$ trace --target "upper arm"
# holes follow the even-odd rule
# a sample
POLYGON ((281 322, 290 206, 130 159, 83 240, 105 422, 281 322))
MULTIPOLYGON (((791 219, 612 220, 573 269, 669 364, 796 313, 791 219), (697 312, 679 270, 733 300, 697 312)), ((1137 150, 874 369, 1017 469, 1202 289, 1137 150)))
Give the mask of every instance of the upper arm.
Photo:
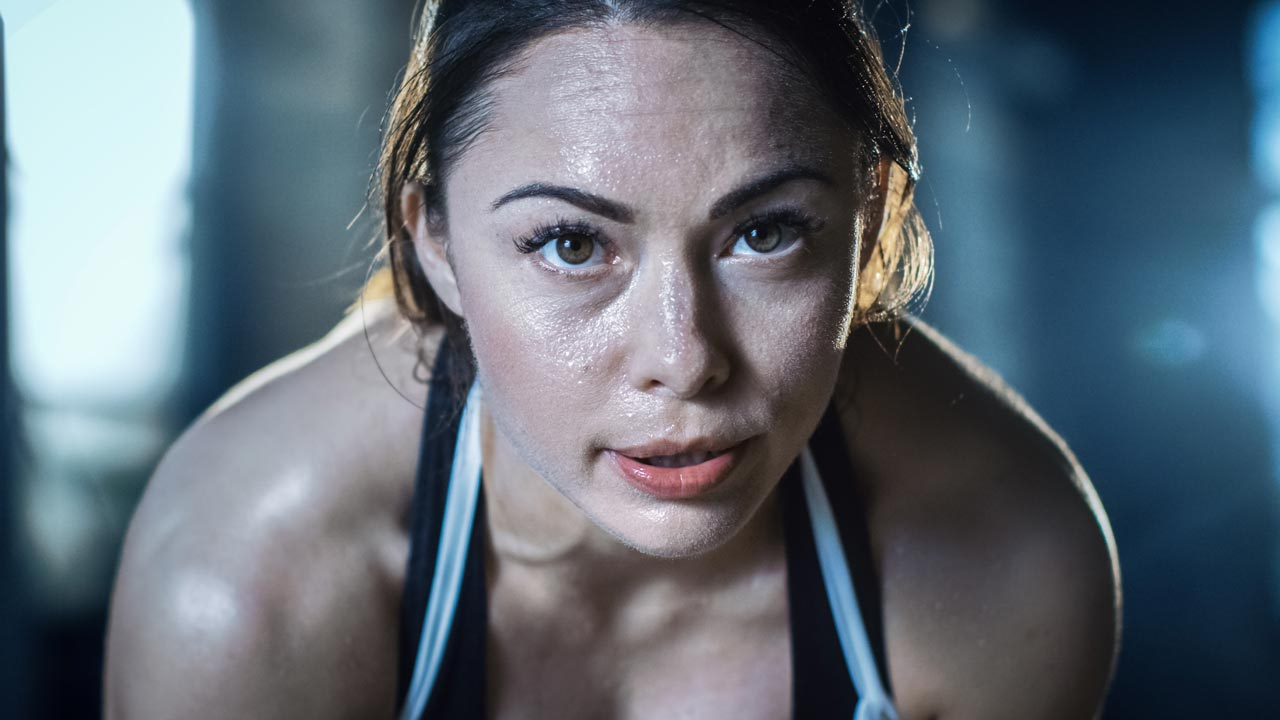
POLYGON ((891 675, 905 716, 949 720, 1015 718, 1093 718, 1098 713, 1114 668, 1119 630, 1120 586, 1113 540, 1107 518, 1089 480, 1061 439, 994 373, 918 322, 896 355, 887 355, 872 344, 863 348, 860 415, 871 418, 853 441, 874 499, 873 534, 881 539, 877 552, 883 577, 886 637, 891 675))
POLYGON ((267 609, 239 577, 213 565, 189 561, 160 548, 138 548, 140 542, 126 550, 114 595, 108 634, 105 696, 107 720, 131 718, 304 717, 290 714, 280 701, 285 699, 283 692, 270 693, 271 651, 276 643, 267 609))
POLYGON ((1007 568, 999 573, 996 588, 1007 614, 994 624, 988 673, 978 669, 974 682, 985 684, 985 691, 974 696, 972 706, 955 718, 1041 718, 1082 719, 1098 717, 1111 678, 1118 648, 1120 597, 1118 568, 1105 519, 1083 497, 1070 491, 1088 480, 1081 474, 1070 483, 1061 480, 1062 492, 1032 503, 1028 515, 1015 525, 1007 555, 1007 568))
POLYGON ((390 717, 394 711, 397 592, 390 578, 398 559, 392 528, 365 514, 335 512, 321 490, 329 479, 304 465, 278 465, 250 458, 244 442, 233 446, 216 422, 191 431, 164 460, 130 526, 112 600, 105 677, 105 715, 110 720, 133 718, 211 718, 242 717, 301 718, 390 717))
POLYGON ((910 623, 911 650, 906 655, 937 711, 927 715, 942 720, 1056 719, 1083 720, 1098 716, 1114 666, 1119 626, 1119 580, 1105 517, 1099 517, 1076 489, 1084 479, 1024 477, 1016 481, 1029 488, 960 515, 930 542, 945 540, 951 545, 946 551, 934 545, 931 577, 915 576, 908 590, 917 597, 908 616, 897 618, 897 624, 910 623))
POLYGON ((1083 720, 1097 716, 1115 663, 1119 615, 1119 581, 1105 524, 1066 478, 1023 477, 1008 484, 1030 486, 1023 492, 1006 492, 961 503, 947 503, 928 509, 887 538, 883 553, 885 626, 890 673, 904 718, 928 718, 938 720, 1083 720))
POLYGON ((266 368, 234 388, 174 444, 150 482, 130 526, 112 600, 105 679, 107 718, 344 717, 390 717, 394 710, 396 646, 401 583, 408 546, 403 520, 411 492, 422 411, 401 397, 420 389, 413 372, 422 340, 406 332, 392 305, 384 303, 345 321, 322 341, 266 368))

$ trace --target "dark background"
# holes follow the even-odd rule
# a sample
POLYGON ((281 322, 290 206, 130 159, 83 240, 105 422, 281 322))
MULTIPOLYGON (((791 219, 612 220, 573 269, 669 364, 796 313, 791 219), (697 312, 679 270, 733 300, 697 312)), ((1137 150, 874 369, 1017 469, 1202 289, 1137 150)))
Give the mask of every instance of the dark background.
MULTIPOLYGON (((1264 302, 1280 280, 1267 274, 1266 240, 1254 227, 1278 195, 1257 155, 1265 128, 1257 119, 1272 90, 1253 58, 1280 38, 1263 33, 1269 3, 1090 2, 1026 4, 988 0, 936 0, 882 8, 877 17, 889 55, 898 53, 900 19, 911 18, 901 79, 916 119, 926 176, 917 197, 938 247, 936 288, 923 316, 1002 373, 1067 440, 1092 478, 1112 519, 1124 578, 1123 648, 1106 718, 1263 717, 1280 715, 1280 499, 1276 492, 1277 323, 1264 302)), ((193 0, 196 37, 195 139, 185 242, 191 266, 181 379, 164 398, 158 427, 170 439, 221 392, 257 368, 321 336, 352 300, 371 256, 369 217, 348 228, 363 203, 386 97, 407 54, 411 1, 372 3, 193 0)), ((90 461, 79 474, 104 529, 84 551, 79 574, 89 579, 71 603, 43 575, 23 507, 48 475, 28 425, 37 402, 5 383, 0 495, 0 697, 9 699, 0 717, 91 717, 97 713, 105 606, 121 531, 156 457, 101 478, 90 461)), ((0 358, 7 358, 7 333, 0 333, 0 358)))

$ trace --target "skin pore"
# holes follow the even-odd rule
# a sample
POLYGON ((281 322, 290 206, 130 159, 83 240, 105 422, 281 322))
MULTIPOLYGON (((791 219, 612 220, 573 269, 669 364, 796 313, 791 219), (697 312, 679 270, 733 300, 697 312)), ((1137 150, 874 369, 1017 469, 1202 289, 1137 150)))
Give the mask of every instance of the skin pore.
MULTIPOLYGON (((1114 660, 1118 578, 1108 526, 1087 479, 1058 438, 989 371, 916 320, 901 340, 885 325, 848 332, 858 259, 875 233, 886 168, 872 182, 853 135, 839 126, 792 71, 764 48, 714 25, 601 26, 545 37, 490 88, 494 107, 487 129, 447 172, 443 215, 431 217, 415 184, 403 193, 403 212, 433 290, 467 323, 484 392, 483 455, 487 514, 488 706, 492 717, 789 717, 792 688, 785 557, 774 487, 835 391, 855 477, 864 506, 882 599, 890 685, 903 720, 1079 719, 1096 713, 1114 660), (723 482, 686 500, 656 499, 621 477, 608 453, 657 439, 738 443, 742 460, 723 482)), ((397 633, 422 412, 401 396, 423 397, 413 370, 421 352, 430 364, 442 328, 414 336, 389 302, 371 303, 318 344, 250 378, 202 417, 165 456, 132 523, 113 600, 106 680, 106 717, 392 718, 396 705, 397 633)))

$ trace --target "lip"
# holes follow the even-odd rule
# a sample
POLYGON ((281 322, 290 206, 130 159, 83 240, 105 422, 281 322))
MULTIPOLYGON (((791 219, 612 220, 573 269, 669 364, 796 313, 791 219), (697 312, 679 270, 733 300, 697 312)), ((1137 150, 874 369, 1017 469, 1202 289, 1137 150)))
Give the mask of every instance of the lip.
POLYGON ((729 444, 701 440, 692 442, 658 441, 628 448, 606 450, 623 476, 631 484, 645 493, 661 499, 688 499, 704 494, 724 481, 740 460, 745 442, 729 444), (714 452, 719 454, 699 464, 681 467, 661 467, 642 462, 638 458, 681 454, 689 452, 714 452))
POLYGON ((705 452, 716 453, 725 451, 742 444, 743 440, 718 440, 707 437, 697 437, 690 440, 652 440, 642 445, 633 445, 629 447, 611 448, 611 451, 635 458, 652 457, 658 455, 676 455, 689 452, 705 452))

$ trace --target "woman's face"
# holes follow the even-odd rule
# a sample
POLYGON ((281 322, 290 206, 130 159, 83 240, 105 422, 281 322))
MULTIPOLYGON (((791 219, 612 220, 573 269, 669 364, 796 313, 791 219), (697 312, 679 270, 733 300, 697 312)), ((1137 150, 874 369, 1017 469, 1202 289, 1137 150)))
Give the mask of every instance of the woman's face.
POLYGON ((451 168, 446 188, 445 227, 427 242, 442 241, 456 286, 456 303, 470 333, 486 403, 503 446, 617 539, 648 554, 685 557, 718 547, 746 524, 802 448, 831 397, 851 318, 864 181, 855 138, 776 57, 758 45, 708 23, 653 28, 625 25, 562 33, 536 42, 515 71, 494 82, 489 127, 451 168))

